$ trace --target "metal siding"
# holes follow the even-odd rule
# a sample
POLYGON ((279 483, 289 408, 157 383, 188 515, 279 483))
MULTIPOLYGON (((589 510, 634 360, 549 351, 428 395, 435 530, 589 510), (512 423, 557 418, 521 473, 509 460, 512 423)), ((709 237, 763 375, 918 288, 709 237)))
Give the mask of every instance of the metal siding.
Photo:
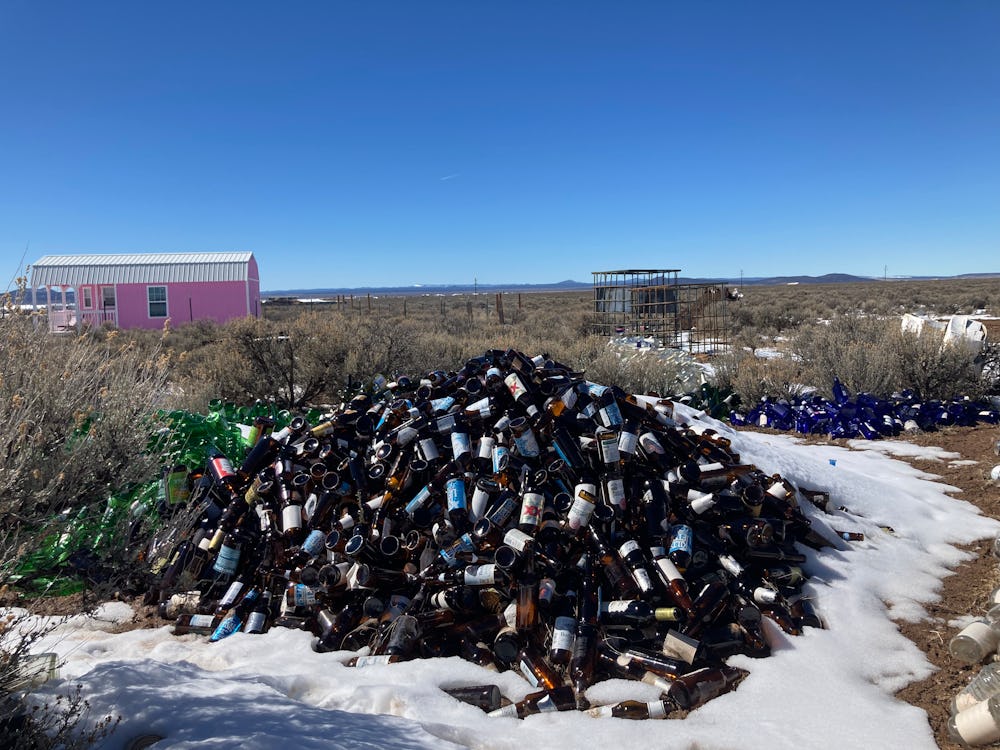
POLYGON ((181 253, 114 255, 53 255, 45 256, 32 265, 32 287, 55 285, 77 286, 87 284, 148 283, 243 281, 247 279, 252 252, 230 252, 226 253, 181 253))

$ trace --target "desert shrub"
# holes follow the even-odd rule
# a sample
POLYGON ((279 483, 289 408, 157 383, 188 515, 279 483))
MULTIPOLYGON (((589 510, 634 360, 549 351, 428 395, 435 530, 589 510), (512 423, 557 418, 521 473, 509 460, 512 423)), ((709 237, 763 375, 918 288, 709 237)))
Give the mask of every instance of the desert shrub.
POLYGON ((803 385, 801 364, 792 357, 763 358, 758 356, 749 348, 735 348, 716 363, 715 384, 724 389, 730 389, 738 394, 742 403, 752 405, 764 397, 788 397, 796 394, 802 390, 803 385))
POLYGON ((939 335, 932 331, 922 336, 902 331, 898 318, 880 318, 854 315, 836 317, 829 325, 804 327, 793 343, 793 350, 802 361, 803 377, 828 395, 834 375, 853 391, 864 391, 884 396, 906 388, 913 389, 923 398, 949 398, 959 395, 980 396, 989 390, 991 385, 982 375, 982 370, 973 352, 959 344, 943 346, 939 335))
MULTIPOLYGON (((166 368, 164 360, 115 335, 53 336, 27 316, 11 315, 0 320, 0 567, 0 589, 9 603, 16 587, 26 587, 52 572, 39 564, 38 550, 53 549, 53 539, 60 539, 68 519, 97 523, 109 505, 109 495, 149 478, 155 469, 154 458, 143 454, 149 437, 152 412, 163 399, 166 368)), ((0 625, 0 713, 6 713, 7 724, 0 717, 0 729, 19 725, 15 747, 69 746, 71 733, 84 708, 78 696, 60 699, 20 720, 13 716, 20 710, 20 697, 11 693, 11 675, 16 673, 38 633, 30 628, 15 627, 10 619, 0 625)), ((115 586, 130 573, 125 534, 105 538, 100 580, 91 580, 92 592, 115 586)), ((81 561, 78 570, 91 573, 96 569, 87 561, 81 561)))

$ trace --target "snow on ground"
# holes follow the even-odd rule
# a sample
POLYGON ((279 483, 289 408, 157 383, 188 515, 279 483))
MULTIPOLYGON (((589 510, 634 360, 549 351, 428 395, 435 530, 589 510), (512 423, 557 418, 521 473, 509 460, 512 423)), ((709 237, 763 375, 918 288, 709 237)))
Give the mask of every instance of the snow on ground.
MULTIPOLYGON (((924 711, 892 698, 896 690, 934 670, 916 646, 900 634, 890 618, 922 619, 925 605, 937 596, 942 577, 969 555, 955 546, 998 534, 1000 522, 982 516, 973 505, 948 495, 955 490, 885 453, 953 458, 952 454, 893 441, 844 445, 808 445, 792 436, 735 432, 724 424, 702 417, 700 423, 730 437, 743 460, 802 486, 830 491, 832 515, 802 503, 818 528, 864 532, 865 542, 842 543, 821 552, 803 548, 811 580, 806 588, 829 627, 795 638, 769 626, 773 655, 762 660, 733 656, 729 662, 751 672, 736 692, 717 698, 682 720, 636 722, 593 718, 574 712, 541 714, 524 720, 488 718, 478 709, 451 699, 440 687, 495 683, 513 700, 532 690, 515 672, 496 674, 453 657, 355 669, 342 666, 349 652, 318 655, 311 651, 307 633, 277 629, 260 636, 238 634, 214 645, 196 636, 172 637, 167 627, 110 634, 110 622, 129 617, 120 604, 106 606, 98 620, 72 621, 61 626, 40 645, 63 656, 62 680, 45 686, 42 693, 80 682, 96 716, 116 711, 123 721, 105 747, 120 750, 135 736, 151 732, 165 737, 154 749, 216 748, 235 741, 245 748, 470 748, 520 750, 524 748, 637 747, 767 749, 886 747, 936 748, 924 711)), ((652 686, 616 680, 594 686, 588 696, 595 702, 655 698, 652 686)), ((701 414, 678 406, 677 412, 694 420, 701 414)))

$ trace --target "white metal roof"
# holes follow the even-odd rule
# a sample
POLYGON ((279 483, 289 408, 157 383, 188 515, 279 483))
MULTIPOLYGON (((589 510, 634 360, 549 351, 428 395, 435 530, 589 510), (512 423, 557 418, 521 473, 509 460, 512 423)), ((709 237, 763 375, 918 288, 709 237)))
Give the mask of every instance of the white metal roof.
POLYGON ((202 253, 151 253, 129 254, 55 255, 44 256, 32 265, 31 285, 35 288, 50 285, 78 286, 88 284, 244 281, 248 278, 251 252, 206 252, 202 253))

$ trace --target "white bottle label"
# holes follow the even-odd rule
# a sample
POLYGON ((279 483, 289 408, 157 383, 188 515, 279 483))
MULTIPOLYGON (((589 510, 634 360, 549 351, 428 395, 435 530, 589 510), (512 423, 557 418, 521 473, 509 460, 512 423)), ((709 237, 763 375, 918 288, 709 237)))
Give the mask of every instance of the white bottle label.
POLYGON ((566 616, 561 616, 556 618, 551 638, 550 651, 572 651, 573 646, 575 639, 576 619, 566 616))
POLYGON ((611 478, 605 481, 605 485, 607 503, 624 509, 626 502, 624 483, 621 478, 611 478))
POLYGON ((283 530, 297 529, 302 527, 302 511, 300 505, 287 505, 282 511, 282 526, 283 530))
POLYGON ((538 493, 524 493, 522 500, 519 523, 526 525, 537 526, 540 521, 540 517, 544 503, 544 496, 538 493))
POLYGON ((496 444, 495 439, 489 436, 485 436, 480 440, 478 452, 478 458, 486 460, 492 460, 493 449, 496 444))
POLYGON ((532 672, 525 661, 522 660, 519 664, 519 669, 522 674, 533 687, 539 687, 539 680, 532 672))
POLYGON ((531 536, 517 529, 509 529, 503 537, 503 542, 507 545, 519 552, 523 552, 528 544, 530 544, 533 540, 531 536))
POLYGON ((512 397, 516 400, 523 394, 527 394, 527 390, 516 373, 512 373, 503 379, 512 397))
POLYGON ((266 622, 266 614, 261 612, 253 612, 248 616, 245 632, 253 634, 262 632, 266 622))
POLYGON ((635 433, 623 432, 619 435, 618 449, 620 453, 625 453, 631 455, 636 452, 638 437, 635 433))
POLYGON ((375 665, 390 664, 391 655, 387 654, 382 655, 370 655, 357 657, 354 667, 359 669, 375 665))
POLYGON ((514 437, 514 442, 519 454, 525 457, 536 457, 540 455, 541 450, 533 431, 528 429, 520 435, 514 437))
POLYGON ((641 549, 638 544, 635 540, 629 540, 623 543, 619 549, 620 554, 623 558, 626 557, 634 551, 641 549))
POLYGON ((647 704, 648 713, 650 719, 664 719, 668 715, 663 701, 653 701, 648 703, 647 704))
POLYGON ((464 572, 464 584, 472 586, 491 585, 495 583, 495 574, 496 568, 495 564, 484 564, 467 566, 464 572))
POLYGON ((600 607, 610 614, 614 614, 628 612, 629 606, 632 602, 627 600, 613 600, 602 604, 600 607))
POLYGON ((452 432, 451 436, 451 440, 453 456, 457 457, 471 453, 471 440, 468 433, 452 432))
POLYGON ((214 619, 212 615, 204 614, 196 614, 191 616, 189 623, 189 626, 193 628, 203 628, 212 627, 214 619))

